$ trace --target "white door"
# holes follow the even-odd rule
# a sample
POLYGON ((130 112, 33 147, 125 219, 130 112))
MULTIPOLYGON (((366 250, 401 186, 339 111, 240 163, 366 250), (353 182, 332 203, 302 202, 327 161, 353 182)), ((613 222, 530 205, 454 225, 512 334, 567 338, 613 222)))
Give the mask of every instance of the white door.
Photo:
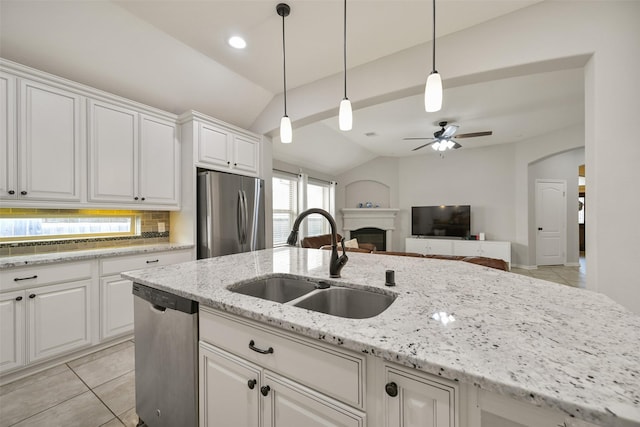
POLYGON ((101 331, 101 339, 104 339, 128 333, 133 332, 134 321, 133 306, 132 281, 123 279, 118 275, 101 279, 101 309, 100 313, 101 331))
POLYGON ((227 426, 242 427, 258 427, 260 418, 260 368, 246 361, 207 344, 200 342, 200 348, 199 413, 199 424, 203 427, 227 426))
POLYGON ((25 291, 14 291, 0 294, 0 372, 2 372, 22 366, 25 362, 25 344, 24 340, 25 334, 25 313, 24 309, 26 302, 24 299, 25 291))
POLYGON ((91 280, 80 281, 31 289, 26 291, 28 306, 27 310, 29 346, 29 362, 53 356, 71 350, 91 344, 89 309, 90 299, 89 290, 91 286, 91 280))
POLYGON ((384 401, 384 412, 386 420, 386 426, 391 427, 455 427, 455 421, 454 408, 451 404, 452 396, 451 391, 446 387, 433 384, 418 376, 413 377, 407 374, 388 370, 386 377, 387 382, 385 386, 384 401))
POLYGON ((20 107, 19 158, 19 197, 43 200, 55 200, 80 201, 80 148, 83 143, 80 130, 80 96, 76 94, 30 81, 22 80, 20 84, 20 107))
POLYGON ((146 204, 157 204, 178 205, 179 171, 179 150, 176 126, 173 122, 165 121, 142 115, 140 122, 140 141, 139 160, 140 168, 139 187, 140 199, 146 204))
POLYGON ((17 165, 15 122, 16 114, 15 81, 14 77, 0 72, 0 180, 0 198, 15 198, 17 193, 16 171, 17 165))
POLYGON ((558 180, 536 180, 536 231, 537 235, 536 244, 536 261, 537 265, 558 265, 566 263, 566 182, 558 180))

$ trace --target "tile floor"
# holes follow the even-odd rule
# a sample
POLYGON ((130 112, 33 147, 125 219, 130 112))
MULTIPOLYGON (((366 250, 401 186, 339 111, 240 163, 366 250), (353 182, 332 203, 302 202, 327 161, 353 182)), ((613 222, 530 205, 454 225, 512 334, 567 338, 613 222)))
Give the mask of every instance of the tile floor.
MULTIPOLYGON (((0 387, 0 427, 18 426, 67 427, 109 427, 136 426, 138 421, 135 409, 134 341, 127 341, 0 387)), ((513 268, 512 272, 571 286, 585 288, 586 274, 584 257, 580 257, 580 267, 546 266, 533 270, 513 268)))
POLYGON ((0 387, 0 427, 18 426, 41 427, 97 427, 101 426, 108 427, 136 426, 138 421, 135 411, 134 360, 134 341, 127 341, 0 387))

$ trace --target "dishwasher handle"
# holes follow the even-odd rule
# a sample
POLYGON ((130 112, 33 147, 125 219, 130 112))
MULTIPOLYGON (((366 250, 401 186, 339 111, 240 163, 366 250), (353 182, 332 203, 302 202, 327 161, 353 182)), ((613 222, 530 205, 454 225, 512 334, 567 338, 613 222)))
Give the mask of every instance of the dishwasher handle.
POLYGON ((132 292, 134 296, 149 302, 156 311, 163 311, 169 309, 191 314, 198 312, 198 304, 197 302, 181 296, 157 289, 138 283, 134 283, 132 287, 132 292))

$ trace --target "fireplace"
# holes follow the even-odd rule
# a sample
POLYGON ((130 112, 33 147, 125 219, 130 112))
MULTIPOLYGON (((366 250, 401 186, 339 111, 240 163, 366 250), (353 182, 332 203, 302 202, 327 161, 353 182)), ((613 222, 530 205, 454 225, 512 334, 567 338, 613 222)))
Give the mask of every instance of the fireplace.
POLYGON ((393 239, 392 234, 395 229, 395 219, 399 210, 392 208, 341 208, 343 216, 343 231, 349 232, 350 238, 357 237, 359 242, 374 243, 378 251, 393 251, 392 244, 393 239), (367 230, 364 234, 368 234, 365 238, 357 235, 362 230, 367 230), (372 234, 382 234, 382 241, 379 237, 370 237, 371 233, 372 234), (372 238, 378 239, 371 242, 372 238))
POLYGON ((350 231, 350 239, 356 238, 359 243, 370 243, 375 245, 377 251, 386 251, 386 231, 379 228, 369 227, 368 227, 350 231))

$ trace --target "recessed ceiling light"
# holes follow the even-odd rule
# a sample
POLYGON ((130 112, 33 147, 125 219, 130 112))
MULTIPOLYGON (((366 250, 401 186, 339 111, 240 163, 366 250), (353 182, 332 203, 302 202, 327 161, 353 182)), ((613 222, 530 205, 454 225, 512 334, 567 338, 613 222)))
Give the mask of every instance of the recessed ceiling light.
POLYGON ((234 48, 239 49, 243 49, 247 46, 246 42, 242 37, 238 36, 233 36, 228 39, 228 41, 229 45, 234 48))

